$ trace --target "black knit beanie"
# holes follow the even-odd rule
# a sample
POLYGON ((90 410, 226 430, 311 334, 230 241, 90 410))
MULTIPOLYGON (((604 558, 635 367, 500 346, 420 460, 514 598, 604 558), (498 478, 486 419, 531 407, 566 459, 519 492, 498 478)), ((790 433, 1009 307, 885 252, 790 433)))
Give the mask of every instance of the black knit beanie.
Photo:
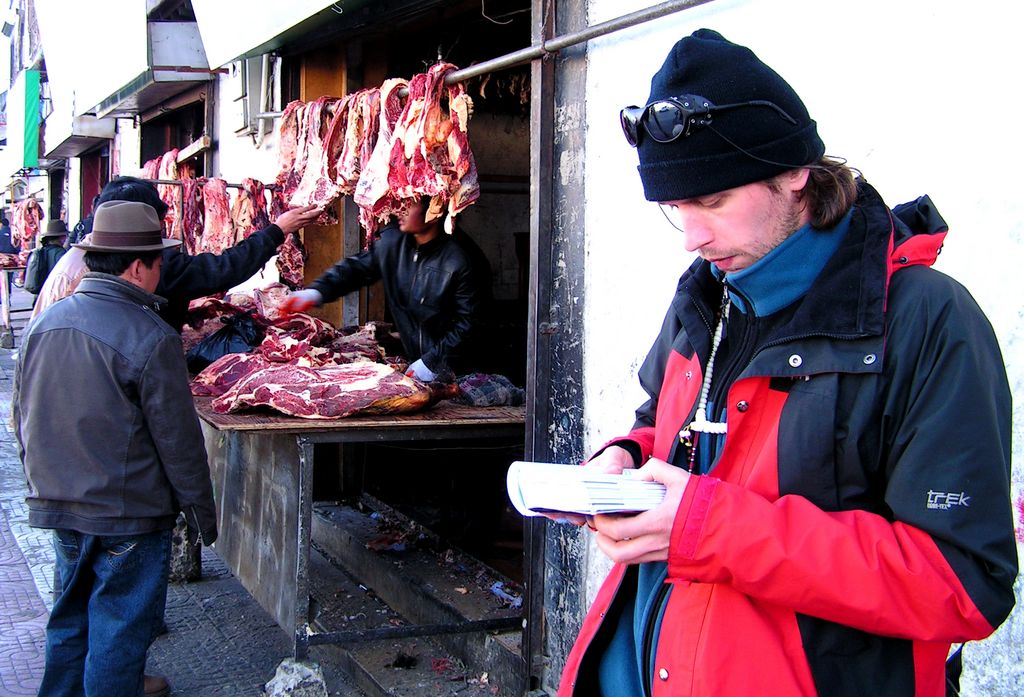
POLYGON ((817 134, 816 126, 799 97, 786 81, 758 59, 750 49, 730 42, 713 30, 701 29, 675 43, 659 72, 653 76, 648 104, 661 99, 686 95, 701 96, 718 105, 760 100, 772 101, 798 123, 793 124, 768 107, 752 106, 713 112, 711 124, 668 143, 658 143, 641 128, 638 150, 640 163, 639 168, 646 199, 653 201, 674 201, 702 196, 770 178, 785 171, 814 162, 824 154, 824 145, 817 134))

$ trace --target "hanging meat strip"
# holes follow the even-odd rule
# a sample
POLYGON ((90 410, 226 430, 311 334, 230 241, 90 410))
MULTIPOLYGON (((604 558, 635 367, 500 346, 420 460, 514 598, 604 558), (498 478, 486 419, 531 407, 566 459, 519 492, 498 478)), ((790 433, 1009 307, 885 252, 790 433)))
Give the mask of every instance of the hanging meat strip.
POLYGON ((386 80, 380 89, 380 101, 376 140, 369 157, 362 159, 363 165, 354 193, 354 200, 360 208, 360 223, 368 233, 373 233, 379 228, 381 223, 401 210, 401 202, 393 196, 388 183, 391 153, 395 129, 404 110, 404 104, 400 95, 400 90, 410 87, 410 82, 398 78, 386 80))
POLYGON ((148 179, 158 179, 162 157, 158 157, 150 160, 145 163, 142 169, 142 177, 148 179))
MULTIPOLYGON (((304 129, 306 104, 297 100, 289 103, 283 112, 278 132, 278 174, 275 182, 287 201, 297 187, 302 175, 301 170, 296 170, 296 162, 300 145, 300 126, 304 129)), ((306 143, 302 142, 300 146, 304 149, 306 143)))
POLYGON ((33 195, 16 203, 11 228, 11 243, 21 249, 20 256, 27 258, 28 254, 35 248, 43 213, 40 205, 33 195))
MULTIPOLYGON (((165 216, 166 234, 175 239, 182 239, 182 221, 178 219, 182 192, 179 186, 167 184, 159 184, 157 187, 162 201, 169 207, 165 216)), ((172 149, 165 153, 161 159, 158 178, 162 180, 175 180, 179 178, 177 158, 179 149, 172 149)))
POLYGON ((193 255, 201 251, 201 244, 204 227, 204 211, 203 188, 200 181, 194 178, 182 178, 183 213, 182 228, 182 237, 184 249, 188 254, 193 255))
POLYGON ((326 158, 327 143, 325 142, 330 122, 329 105, 339 101, 331 97, 321 97, 310 104, 306 110, 306 127, 304 132, 306 140, 303 163, 297 156, 295 169, 302 167, 302 175, 297 187, 288 201, 292 207, 314 205, 321 208, 323 212, 318 220, 319 225, 337 224, 337 215, 334 204, 340 193, 332 177, 328 175, 329 165, 326 158))
POLYGON ((235 234, 229 210, 230 205, 225 180, 218 178, 211 178, 204 183, 202 193, 204 205, 204 224, 201 247, 202 251, 218 254, 234 245, 235 234))
POLYGON ((270 223, 267 211, 267 202, 264 191, 264 185, 256 179, 246 178, 242 182, 242 187, 238 191, 231 209, 231 218, 234 225, 236 237, 236 243, 250 236, 252 233, 267 227, 270 223))
POLYGON ((453 64, 437 63, 424 74, 415 76, 410 83, 409 98, 395 131, 391 152, 388 182, 394 196, 400 199, 412 199, 430 195, 431 201, 426 218, 428 222, 439 217, 444 207, 448 208, 449 216, 446 222, 446 231, 451 232, 455 215, 480 197, 475 163, 468 141, 467 126, 473 103, 459 83, 449 87, 444 84, 445 75, 457 69, 453 64), (441 103, 446 99, 450 107, 446 111, 441 103))
POLYGON ((303 288, 304 282, 304 266, 308 255, 298 235, 294 233, 286 236, 285 242, 279 247, 276 263, 281 281, 293 289, 303 288))
POLYGON ((376 142, 380 103, 380 89, 372 88, 358 91, 352 95, 348 103, 346 127, 336 169, 336 180, 342 194, 353 194, 362 168, 372 153, 372 143, 367 149, 366 142, 376 142))
POLYGON ((322 167, 320 175, 331 180, 335 185, 339 195, 343 194, 337 175, 337 169, 345 143, 345 135, 350 114, 350 105, 355 95, 347 95, 332 105, 332 112, 324 141, 325 146, 322 167))
MULTIPOLYGON (((447 139, 448 156, 455 173, 450 180, 446 229, 451 234, 456 215, 462 211, 478 199, 480 195, 478 173, 468 138, 468 124, 473 108, 472 98, 465 92, 463 83, 456 83, 447 87, 450 120, 452 127, 447 139)), ((429 220, 434 207, 434 200, 428 215, 429 220)))
MULTIPOLYGON (((304 284, 304 265, 307 254, 297 232, 286 236, 285 242, 279 247, 276 262, 281 281, 291 289, 302 288, 304 284)), ((275 220, 283 213, 288 210, 288 205, 283 193, 280 189, 275 189, 271 195, 270 212, 270 217, 275 220)))

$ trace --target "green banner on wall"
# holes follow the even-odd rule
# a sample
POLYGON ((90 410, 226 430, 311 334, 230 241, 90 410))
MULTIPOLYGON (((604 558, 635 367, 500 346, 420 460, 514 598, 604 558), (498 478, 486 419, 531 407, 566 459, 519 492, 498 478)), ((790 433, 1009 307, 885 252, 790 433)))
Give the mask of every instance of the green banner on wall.
POLYGON ((23 166, 27 168, 34 168, 39 166, 39 139, 40 117, 40 74, 38 70, 26 70, 25 75, 25 96, 23 158, 23 166))

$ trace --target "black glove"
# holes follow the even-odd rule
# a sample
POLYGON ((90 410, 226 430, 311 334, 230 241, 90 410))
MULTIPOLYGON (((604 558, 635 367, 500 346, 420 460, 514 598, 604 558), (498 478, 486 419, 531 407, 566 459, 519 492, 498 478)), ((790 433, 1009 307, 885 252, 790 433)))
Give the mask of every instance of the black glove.
POLYGON ((207 546, 211 545, 216 541, 218 534, 216 518, 212 511, 204 511, 194 506, 187 506, 184 511, 186 522, 186 540, 191 545, 195 545, 197 542, 207 546))

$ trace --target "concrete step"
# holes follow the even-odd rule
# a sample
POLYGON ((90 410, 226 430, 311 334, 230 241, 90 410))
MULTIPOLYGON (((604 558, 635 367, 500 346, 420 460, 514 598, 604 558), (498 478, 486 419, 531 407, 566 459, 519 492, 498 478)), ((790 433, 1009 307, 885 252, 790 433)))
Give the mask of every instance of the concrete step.
MULTIPOLYGON (((446 545, 429 531, 378 501, 372 501, 374 508, 333 503, 317 503, 314 507, 312 535, 315 548, 342 572, 357 580, 357 587, 381 601, 402 619, 388 616, 389 626, 424 625, 447 627, 465 622, 516 617, 520 614, 521 590, 511 581, 474 558, 446 545)), ((345 648, 356 662, 351 675, 366 674, 359 687, 374 695, 373 682, 396 657, 424 655, 422 650, 414 654, 409 647, 438 647, 427 659, 412 667, 428 673, 411 679, 418 682, 413 692, 398 691, 398 686, 388 686, 388 695, 422 695, 427 683, 435 682, 447 675, 469 686, 481 687, 488 695, 522 696, 525 667, 520 651, 521 628, 510 631, 442 634, 409 639, 366 642, 393 646, 391 661, 378 650, 365 656, 358 644, 347 644, 345 648)), ((351 627, 328 612, 330 587, 323 587, 315 571, 313 596, 317 614, 316 623, 319 631, 346 631, 351 627)), ((407 658, 397 658, 400 665, 412 662, 407 658)), ((394 677, 395 669, 383 673, 394 677)))

